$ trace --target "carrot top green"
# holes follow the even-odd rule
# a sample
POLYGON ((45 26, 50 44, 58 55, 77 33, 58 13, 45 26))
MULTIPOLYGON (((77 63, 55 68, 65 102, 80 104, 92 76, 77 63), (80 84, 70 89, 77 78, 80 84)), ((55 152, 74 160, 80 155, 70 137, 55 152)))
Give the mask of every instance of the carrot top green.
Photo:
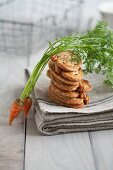
POLYGON ((91 30, 84 34, 80 35, 81 34, 71 35, 66 36, 58 39, 53 43, 49 42, 49 46, 48 48, 43 55, 42 58, 35 67, 23 91, 20 97, 21 101, 22 100, 30 95, 37 81, 51 56, 58 53, 69 50, 73 52, 72 60, 76 60, 78 61, 82 59, 84 63, 84 73, 90 73, 94 72, 99 73, 101 70, 106 76, 106 82, 107 84, 112 86, 113 88, 113 31, 110 30, 107 26, 105 22, 98 22, 94 29, 91 30))

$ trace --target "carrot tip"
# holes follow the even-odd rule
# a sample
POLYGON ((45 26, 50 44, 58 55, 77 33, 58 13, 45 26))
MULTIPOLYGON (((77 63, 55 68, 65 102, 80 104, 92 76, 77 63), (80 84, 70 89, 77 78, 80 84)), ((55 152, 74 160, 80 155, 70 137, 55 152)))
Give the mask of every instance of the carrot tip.
POLYGON ((12 123, 14 119, 15 118, 9 118, 9 125, 12 125, 12 123))
POLYGON ((7 123, 10 125, 12 125, 12 122, 10 121, 7 123))

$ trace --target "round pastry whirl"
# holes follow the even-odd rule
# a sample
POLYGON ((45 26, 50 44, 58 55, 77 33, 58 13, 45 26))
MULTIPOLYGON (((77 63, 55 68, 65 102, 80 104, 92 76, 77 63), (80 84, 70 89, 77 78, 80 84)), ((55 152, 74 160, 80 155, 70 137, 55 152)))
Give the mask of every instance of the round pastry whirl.
POLYGON ((51 82, 51 86, 50 84, 52 91, 53 91, 59 95, 60 95, 65 98, 65 97, 68 98, 74 98, 75 96, 75 98, 79 97, 79 92, 75 91, 69 91, 71 92, 67 91, 61 90, 58 88, 52 83, 51 82))
POLYGON ((72 54, 73 56, 72 52, 68 52, 70 51, 66 52, 62 52, 58 54, 51 57, 51 60, 55 63, 56 63, 58 67, 59 67, 63 70, 68 71, 76 71, 81 67, 82 63, 82 61, 81 61, 78 63, 72 60, 72 54))
POLYGON ((77 83, 75 85, 71 85, 64 83, 63 83, 58 79, 52 75, 50 70, 48 70, 46 74, 47 74, 47 75, 51 80, 54 85, 58 88, 64 91, 73 91, 77 90, 77 89, 79 86, 79 82, 75 82, 77 83))
POLYGON ((52 92, 49 86, 48 91, 48 96, 55 102, 63 106, 65 106, 75 108, 83 108, 84 107, 84 103, 83 102, 79 104, 71 104, 70 102, 70 104, 63 101, 61 100, 63 99, 53 93, 53 90, 52 92))
POLYGON ((61 74, 63 77, 69 80, 74 81, 80 81, 83 77, 83 73, 82 69, 77 70, 79 71, 72 72, 62 71, 61 74))

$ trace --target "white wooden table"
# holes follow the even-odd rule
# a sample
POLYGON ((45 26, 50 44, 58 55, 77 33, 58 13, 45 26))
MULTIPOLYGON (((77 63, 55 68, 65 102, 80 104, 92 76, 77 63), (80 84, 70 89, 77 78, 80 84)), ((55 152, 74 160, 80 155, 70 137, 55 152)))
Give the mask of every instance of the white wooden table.
POLYGON ((53 136, 40 136, 37 130, 32 111, 30 114, 27 121, 26 134, 25 130, 24 119, 22 115, 17 118, 12 126, 8 126, 8 110, 9 106, 13 99, 17 98, 20 94, 24 85, 24 76, 23 71, 25 64, 25 60, 21 57, 13 57, 7 56, 7 57, 0 55, 0 170, 113 170, 113 130, 102 131, 87 133, 88 132, 82 133, 77 133, 61 135, 53 136), (25 162, 24 159, 24 152, 25 154, 25 162), (24 141, 26 137, 26 142, 24 141))

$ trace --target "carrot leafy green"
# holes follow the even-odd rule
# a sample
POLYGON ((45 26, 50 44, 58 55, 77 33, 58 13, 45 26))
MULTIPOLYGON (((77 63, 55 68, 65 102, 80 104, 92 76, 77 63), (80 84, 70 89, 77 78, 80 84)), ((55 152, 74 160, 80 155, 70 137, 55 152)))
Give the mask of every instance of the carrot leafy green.
POLYGON ((72 60, 74 60, 78 61, 82 59, 84 63, 84 73, 88 73, 97 72, 95 73, 103 72, 106 76, 106 80, 105 82, 113 87, 113 31, 103 22, 98 22, 96 26, 92 29, 86 33, 81 35, 79 34, 74 35, 70 35, 56 39, 55 42, 49 42, 49 46, 48 48, 43 55, 41 59, 35 67, 23 91, 20 97, 20 100, 22 100, 30 95, 38 79, 46 65, 49 59, 54 55, 64 51, 72 51, 73 55, 72 56, 72 60))

